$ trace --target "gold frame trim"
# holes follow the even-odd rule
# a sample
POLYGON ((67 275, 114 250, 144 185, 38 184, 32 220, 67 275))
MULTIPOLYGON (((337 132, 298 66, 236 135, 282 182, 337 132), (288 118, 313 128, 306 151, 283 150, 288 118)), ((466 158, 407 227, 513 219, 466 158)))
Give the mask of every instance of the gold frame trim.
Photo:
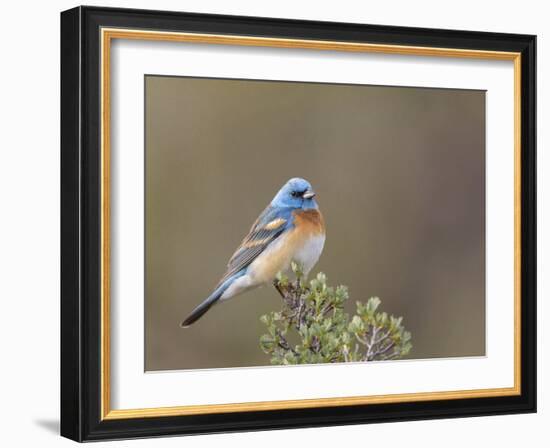
POLYGON ((521 394, 521 330, 520 326, 521 296, 521 59, 521 53, 462 49, 311 40, 168 32, 148 31, 132 29, 102 28, 101 33, 101 220, 101 379, 101 400, 100 411, 102 420, 171 416, 196 415, 202 414, 341 406, 437 400, 509 396, 521 394), (514 284, 514 387, 502 388, 382 395, 235 403, 210 405, 195 405, 115 410, 110 408, 111 391, 110 386, 110 190, 110 52, 112 39, 124 39, 267 47, 374 53, 479 59, 506 60, 514 62, 514 284))

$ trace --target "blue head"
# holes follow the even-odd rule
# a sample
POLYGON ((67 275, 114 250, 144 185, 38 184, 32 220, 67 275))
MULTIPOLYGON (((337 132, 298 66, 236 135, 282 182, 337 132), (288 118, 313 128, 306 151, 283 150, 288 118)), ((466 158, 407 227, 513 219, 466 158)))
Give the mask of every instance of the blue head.
POLYGON ((286 183, 279 191, 273 199, 271 205, 275 207, 286 207, 308 209, 315 209, 318 207, 314 198, 315 194, 309 182, 301 178, 292 178, 286 182, 286 183))

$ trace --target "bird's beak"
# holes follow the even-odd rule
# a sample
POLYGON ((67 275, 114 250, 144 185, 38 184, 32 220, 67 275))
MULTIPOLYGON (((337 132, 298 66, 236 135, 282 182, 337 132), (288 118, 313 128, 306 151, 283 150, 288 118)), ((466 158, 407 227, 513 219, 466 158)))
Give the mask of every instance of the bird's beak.
POLYGON ((302 197, 305 199, 310 199, 314 197, 315 197, 316 193, 314 191, 310 190, 306 190, 303 194, 302 197))

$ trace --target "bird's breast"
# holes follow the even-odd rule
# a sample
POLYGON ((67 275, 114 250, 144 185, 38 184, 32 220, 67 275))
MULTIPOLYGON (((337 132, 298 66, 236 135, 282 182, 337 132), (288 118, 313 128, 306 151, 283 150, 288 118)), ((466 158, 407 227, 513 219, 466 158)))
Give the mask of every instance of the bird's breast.
POLYGON ((297 244, 295 253, 293 259, 301 265, 306 276, 317 262, 323 250, 325 239, 325 228, 323 216, 318 209, 309 209, 307 210, 298 210, 293 213, 295 226, 295 231, 300 244, 297 244))
POLYGON ((318 234, 316 235, 312 235, 304 240, 303 244, 298 249, 293 257, 294 260, 301 265, 304 272, 307 275, 316 264, 322 252, 325 241, 325 234, 318 234))
POLYGON ((318 210, 301 210, 293 212, 295 225, 283 234, 267 248, 249 267, 249 272, 258 283, 267 283, 272 281, 279 272, 288 272, 292 260, 302 265, 304 271, 307 275, 318 260, 324 246, 325 237, 323 217, 318 210))
POLYGON ((295 228, 305 236, 324 234, 325 232, 325 228, 324 219, 321 213, 318 209, 313 209, 303 210, 299 209, 301 210, 296 210, 292 213, 294 218, 294 224, 295 228))

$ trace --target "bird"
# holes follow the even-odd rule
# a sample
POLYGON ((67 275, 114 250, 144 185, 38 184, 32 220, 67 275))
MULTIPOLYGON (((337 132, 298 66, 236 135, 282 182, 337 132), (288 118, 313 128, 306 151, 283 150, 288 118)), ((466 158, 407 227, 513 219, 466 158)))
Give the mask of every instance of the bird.
POLYGON ((228 300, 236 296, 274 281, 279 273, 290 273, 292 261, 299 264, 306 277, 317 262, 323 250, 326 237, 324 219, 315 200, 316 194, 309 182, 302 178, 296 177, 289 180, 283 185, 253 224, 249 231, 229 260, 226 271, 211 294, 193 310, 181 324, 184 328, 188 327, 199 319, 216 303, 228 300))

